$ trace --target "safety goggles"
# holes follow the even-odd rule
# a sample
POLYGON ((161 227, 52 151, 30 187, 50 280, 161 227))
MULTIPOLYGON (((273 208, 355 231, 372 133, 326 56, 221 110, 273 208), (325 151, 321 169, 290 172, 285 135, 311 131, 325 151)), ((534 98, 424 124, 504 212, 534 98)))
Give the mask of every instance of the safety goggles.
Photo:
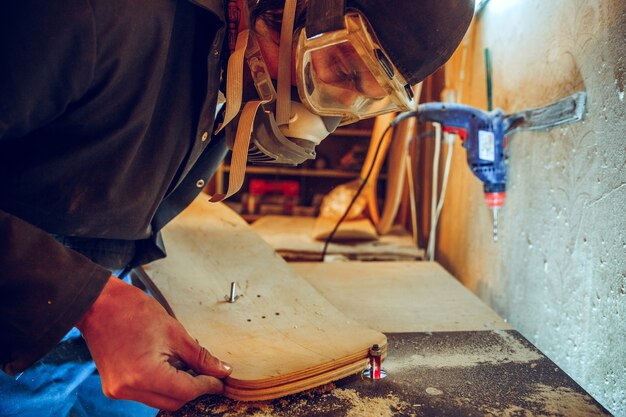
POLYGON ((348 12, 344 18, 345 28, 307 37, 306 27, 299 32, 296 53, 296 78, 299 95, 304 105, 313 112, 322 116, 337 116, 342 118, 341 125, 355 122, 362 119, 390 112, 411 110, 414 106, 413 91, 387 56, 365 18, 359 12, 348 12))

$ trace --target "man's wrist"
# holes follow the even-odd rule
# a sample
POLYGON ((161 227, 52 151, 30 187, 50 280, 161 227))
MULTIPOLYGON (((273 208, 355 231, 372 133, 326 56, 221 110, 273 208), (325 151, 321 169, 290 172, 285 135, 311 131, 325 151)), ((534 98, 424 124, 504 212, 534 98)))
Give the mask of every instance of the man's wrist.
POLYGON ((94 319, 106 306, 106 305, 113 295, 118 289, 120 285, 124 285, 123 282, 113 275, 112 274, 96 299, 75 325, 83 334, 89 328, 94 319))

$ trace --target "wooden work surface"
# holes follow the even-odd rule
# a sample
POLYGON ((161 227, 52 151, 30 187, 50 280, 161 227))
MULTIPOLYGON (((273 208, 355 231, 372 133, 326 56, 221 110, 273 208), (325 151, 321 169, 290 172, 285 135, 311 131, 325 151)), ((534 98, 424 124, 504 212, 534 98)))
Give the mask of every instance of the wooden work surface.
POLYGON ((332 263, 297 263, 291 265, 345 314, 387 334, 388 340, 388 355, 382 367, 389 373, 385 379, 373 381, 362 378, 359 373, 313 390, 270 401, 245 403, 219 397, 205 396, 191 402, 176 412, 161 412, 158 417, 236 417, 243 416, 266 417, 362 417, 431 416, 436 417, 479 416, 570 417, 611 415, 550 360, 434 262, 337 262, 332 263))
MULTIPOLYGON (((271 216, 263 216, 252 224, 253 229, 282 256, 289 261, 319 261, 324 246, 324 242, 312 238, 316 219, 312 217, 296 216, 271 216)), ((396 227, 388 234, 373 241, 334 242, 329 245, 327 255, 340 255, 348 259, 355 260, 380 261, 419 260, 423 259, 423 251, 414 244, 410 235, 402 228, 396 227)))

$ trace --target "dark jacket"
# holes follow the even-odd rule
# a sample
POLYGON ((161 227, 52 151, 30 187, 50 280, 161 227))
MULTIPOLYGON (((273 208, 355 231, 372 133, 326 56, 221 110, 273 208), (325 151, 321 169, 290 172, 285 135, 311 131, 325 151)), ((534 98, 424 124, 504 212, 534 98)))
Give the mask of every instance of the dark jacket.
POLYGON ((0 362, 5 373, 19 373, 54 346, 94 302, 110 275, 110 269, 142 264, 165 255, 157 231, 192 201, 212 175, 226 151, 223 139, 212 137, 225 26, 223 0, 144 0, 4 0, 0 6, 0 362), (58 242, 65 239, 83 239, 123 249, 119 258, 98 263, 98 254, 86 257, 58 242))

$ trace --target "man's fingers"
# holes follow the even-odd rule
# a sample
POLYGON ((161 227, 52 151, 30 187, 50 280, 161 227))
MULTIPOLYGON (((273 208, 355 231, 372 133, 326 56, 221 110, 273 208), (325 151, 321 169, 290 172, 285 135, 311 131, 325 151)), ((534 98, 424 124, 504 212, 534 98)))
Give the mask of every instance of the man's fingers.
POLYGON ((203 394, 221 394, 224 390, 224 386, 222 381, 215 377, 203 375, 193 376, 186 372, 171 368, 172 375, 168 378, 164 378, 162 383, 165 387, 156 387, 156 391, 165 392, 171 397, 178 399, 182 399, 189 401, 203 394))
POLYGON ((176 351, 184 362, 198 374, 211 376, 219 378, 224 378, 232 372, 232 367, 224 362, 215 357, 205 348, 201 346, 187 334, 187 337, 178 339, 181 340, 180 346, 176 351))
POLYGON ((165 395, 148 391, 144 391, 129 389, 123 393, 125 394, 118 397, 110 396, 110 398, 117 399, 127 399, 140 402, 154 408, 170 411, 175 411, 184 405, 188 401, 178 400, 165 395))
POLYGON ((158 378, 146 380, 142 384, 126 385, 122 384, 114 389, 105 389, 105 392, 108 397, 116 399, 128 399, 141 402, 150 406, 170 410, 174 410, 179 408, 185 403, 205 394, 221 394, 223 391, 223 384, 221 380, 213 377, 203 375, 193 376, 183 371, 180 371, 165 364, 167 370, 158 378))
POLYGON ((153 380, 150 386, 146 386, 146 390, 149 390, 156 394, 160 393, 164 394, 173 399, 187 402, 205 394, 221 394, 224 389, 223 382, 219 379, 214 377, 203 375, 193 376, 186 372, 178 370, 168 365, 168 370, 159 380, 153 380))

